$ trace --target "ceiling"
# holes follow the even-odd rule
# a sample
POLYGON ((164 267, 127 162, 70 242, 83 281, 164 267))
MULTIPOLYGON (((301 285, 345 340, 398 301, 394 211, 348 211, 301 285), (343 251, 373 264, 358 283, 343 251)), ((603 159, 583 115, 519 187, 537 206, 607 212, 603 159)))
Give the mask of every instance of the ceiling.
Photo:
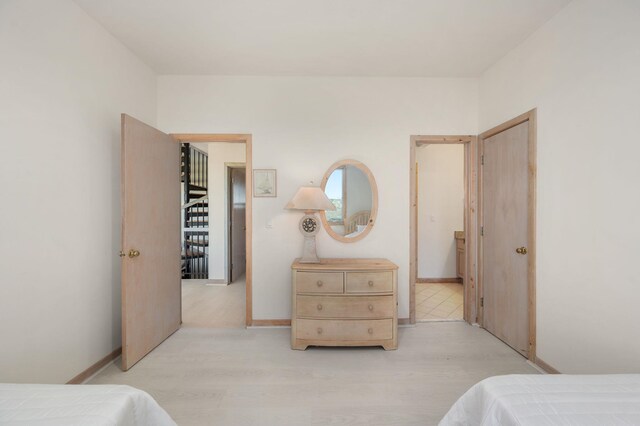
POLYGON ((366 76, 476 77, 512 49, 567 4, 570 0, 74 0, 83 9, 159 74, 366 76))

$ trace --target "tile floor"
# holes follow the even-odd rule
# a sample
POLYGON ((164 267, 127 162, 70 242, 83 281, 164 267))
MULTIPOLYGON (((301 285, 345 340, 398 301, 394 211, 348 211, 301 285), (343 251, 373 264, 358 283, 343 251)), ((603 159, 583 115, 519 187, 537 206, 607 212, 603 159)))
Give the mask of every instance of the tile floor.
POLYGON ((418 321, 423 320, 459 320, 463 319, 463 285, 459 283, 416 283, 416 318, 418 321))

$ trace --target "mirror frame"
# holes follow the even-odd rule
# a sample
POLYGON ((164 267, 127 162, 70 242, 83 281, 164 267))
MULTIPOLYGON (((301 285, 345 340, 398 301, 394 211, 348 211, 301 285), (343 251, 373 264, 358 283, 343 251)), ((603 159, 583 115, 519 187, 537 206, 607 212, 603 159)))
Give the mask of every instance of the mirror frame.
POLYGON ((332 238, 338 241, 346 243, 351 243, 359 241, 368 235, 375 224, 378 210, 378 188, 374 176, 368 167, 361 162, 350 159, 338 161, 329 167, 322 180, 320 188, 324 191, 329 178, 334 171, 341 167, 350 165, 355 167, 362 171, 368 179, 371 188, 372 196, 372 206, 369 218, 369 222, 364 230, 357 236, 348 238, 335 232, 329 223, 326 218, 326 214, 323 210, 320 215, 321 220, 326 231, 332 238))

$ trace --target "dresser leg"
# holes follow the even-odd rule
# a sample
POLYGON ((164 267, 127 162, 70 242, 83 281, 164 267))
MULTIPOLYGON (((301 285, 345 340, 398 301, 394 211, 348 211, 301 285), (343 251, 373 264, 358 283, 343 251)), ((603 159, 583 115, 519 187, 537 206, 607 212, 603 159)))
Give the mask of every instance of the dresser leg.
POLYGON ((383 349, 387 351, 392 350, 397 350, 397 344, 385 344, 381 346, 383 347, 383 349))
POLYGON ((301 350, 303 351, 307 349, 308 345, 304 343, 302 343, 295 341, 297 342, 292 342, 292 346, 291 344, 292 349, 297 350, 301 350))

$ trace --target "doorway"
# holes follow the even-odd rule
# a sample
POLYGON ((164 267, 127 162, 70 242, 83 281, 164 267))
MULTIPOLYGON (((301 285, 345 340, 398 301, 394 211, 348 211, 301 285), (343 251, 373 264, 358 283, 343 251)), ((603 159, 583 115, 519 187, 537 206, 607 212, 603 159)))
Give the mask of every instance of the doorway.
POLYGON ((479 294, 480 298, 479 321, 482 326, 532 362, 536 360, 535 272, 536 249, 535 238, 536 162, 536 110, 534 109, 480 135, 481 168, 479 190, 481 234, 479 248, 479 294))
POLYGON ((429 144, 418 145, 416 152, 417 208, 418 225, 417 276, 415 289, 416 321, 440 321, 463 320, 463 304, 464 300, 463 287, 465 250, 464 227, 464 202, 465 196, 464 173, 464 144, 429 144))
MULTIPOLYGON (((178 184, 181 180, 180 171, 181 143, 217 142, 240 145, 245 155, 246 181, 251 183, 252 159, 252 137, 248 134, 166 134, 126 114, 122 114, 121 166, 122 246, 119 254, 122 264, 122 368, 125 372, 181 327, 182 322, 181 247, 181 209, 184 203, 178 184)), ((245 237, 246 256, 244 325, 252 325, 252 188, 250 184, 246 188, 245 218, 247 227, 245 237)), ((215 246, 211 237, 208 246, 210 256, 215 246)), ((209 182, 212 176, 209 168, 209 182)))
POLYGON ((188 256, 186 265, 183 257, 183 268, 191 273, 195 263, 197 275, 193 274, 182 280, 182 326, 204 328, 230 328, 245 327, 246 215, 246 152, 244 144, 224 142, 183 143, 183 151, 191 151, 190 157, 195 153, 195 161, 191 160, 191 168, 185 168, 190 173, 183 173, 183 186, 188 187, 189 200, 183 206, 183 212, 186 235, 197 234, 194 245, 193 237, 185 236, 183 250, 188 256), (194 196, 190 195, 195 187, 199 192, 194 196))
POLYGON ((229 284, 233 283, 244 276, 246 269, 246 211, 246 167, 242 164, 231 164, 227 163, 227 180, 228 184, 227 199, 228 210, 227 221, 227 228, 229 229, 227 255, 228 263, 228 280, 229 284))
MULTIPOLYGON (((417 306, 421 304, 421 320, 462 319, 470 323, 476 322, 476 239, 477 225, 476 221, 477 141, 475 136, 419 136, 411 136, 410 145, 410 315, 409 322, 413 324, 418 321, 417 306), (429 212, 420 217, 421 213, 431 200, 424 193, 421 199, 427 203, 420 209, 421 202, 419 194, 424 183, 421 179, 421 175, 426 176, 434 170, 421 170, 418 160, 431 146, 433 151, 447 151, 447 146, 454 146, 448 154, 455 156, 460 153, 458 167, 462 167, 462 177, 448 179, 450 184, 458 186, 455 182, 462 183, 462 204, 458 199, 458 214, 463 217, 444 227, 425 226, 425 224, 439 224, 440 219, 444 223, 449 219, 442 202, 446 197, 447 188, 440 188, 442 195, 440 202, 430 203, 431 207, 441 208, 438 214, 434 210, 432 223, 429 212), (425 252, 425 244, 419 244, 421 235, 424 241, 433 242, 433 246, 440 256, 440 271, 430 276, 419 276, 419 267, 422 271, 430 269, 425 263, 433 262, 433 258, 425 258, 420 252, 425 252), (425 317, 441 305, 443 307, 434 313, 446 318, 425 317), (461 311, 457 303, 462 302, 461 311), (443 145, 444 149, 436 148, 443 145)), ((437 157, 432 167, 437 166, 437 157)), ((440 173, 447 173, 446 167, 440 173)), ((455 204, 455 199, 451 198, 450 202, 455 204)))

